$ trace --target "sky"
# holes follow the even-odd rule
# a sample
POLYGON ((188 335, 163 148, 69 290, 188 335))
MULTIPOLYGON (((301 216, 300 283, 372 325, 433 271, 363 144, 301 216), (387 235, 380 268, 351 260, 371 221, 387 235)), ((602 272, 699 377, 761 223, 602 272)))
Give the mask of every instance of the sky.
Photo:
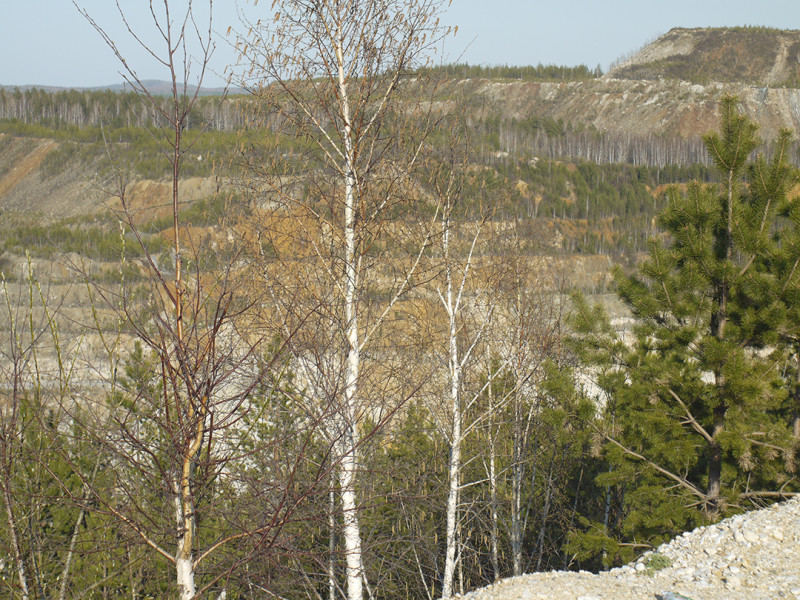
MULTIPOLYGON (((620 56, 634 52, 674 27, 757 25, 800 30, 800 0, 671 0, 667 2, 636 0, 454 0, 441 21, 458 27, 458 34, 445 45, 442 62, 464 62, 487 65, 511 65, 544 64, 601 66, 604 71, 620 56)), ((102 39, 70 0, 0 0, 0 86, 29 85, 72 87, 93 87, 122 83, 119 63, 102 39)), ((216 45, 211 74, 204 84, 212 87, 222 84, 226 65, 236 62, 232 36, 226 36, 229 25, 234 32, 243 30, 241 15, 253 17, 270 15, 271 0, 262 0, 256 7, 251 0, 214 0, 213 35, 216 45)), ((125 29, 113 0, 77 0, 80 4, 109 34, 143 79, 167 79, 167 73, 139 48, 125 29)), ((149 11, 149 0, 118 0, 132 27, 148 43, 157 39, 149 11)), ((174 12, 184 6, 187 0, 171 0, 174 12)), ((207 15, 199 14, 198 21, 207 30, 207 15)), ((163 0, 154 0, 156 10, 163 10, 163 0)), ((207 2, 195 0, 195 7, 208 6, 207 2)))

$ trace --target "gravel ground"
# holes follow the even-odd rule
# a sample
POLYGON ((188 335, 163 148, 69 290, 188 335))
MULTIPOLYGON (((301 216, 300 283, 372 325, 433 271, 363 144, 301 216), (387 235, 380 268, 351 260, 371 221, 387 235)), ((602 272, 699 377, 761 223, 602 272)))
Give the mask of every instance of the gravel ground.
POLYGON ((473 600, 636 600, 643 599, 680 600, 684 597, 693 600, 765 600, 781 598, 800 599, 800 496, 765 509, 732 517, 714 525, 688 532, 644 555, 635 563, 596 575, 586 572, 556 572, 540 573, 502 580, 491 586, 469 593, 464 597, 473 600), (657 571, 653 567, 670 564, 657 571))

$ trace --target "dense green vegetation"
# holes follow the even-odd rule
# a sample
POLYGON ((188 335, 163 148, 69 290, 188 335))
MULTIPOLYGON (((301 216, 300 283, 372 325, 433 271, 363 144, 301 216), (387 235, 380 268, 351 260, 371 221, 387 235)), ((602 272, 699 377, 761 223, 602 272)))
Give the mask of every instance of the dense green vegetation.
POLYGON ((668 184, 687 183, 694 180, 709 182, 715 176, 705 166, 653 168, 625 165, 599 165, 588 162, 571 163, 558 161, 541 160, 536 162, 507 160, 496 163, 495 168, 502 178, 512 182, 524 182, 525 186, 517 186, 502 204, 498 204, 498 214, 507 217, 517 214, 529 218, 552 218, 561 222, 572 221, 578 228, 571 231, 566 223, 562 223, 567 236, 561 249, 566 252, 615 254, 630 256, 645 249, 647 238, 657 233, 654 218, 665 207, 666 199, 658 187, 668 184))
MULTIPOLYGON (((39 123, 28 123, 13 119, 0 121, 0 132, 23 137, 53 139, 61 142, 58 148, 48 154, 41 165, 41 172, 46 177, 56 176, 71 166, 86 167, 91 165, 102 175, 108 175, 116 168, 123 168, 136 177, 157 180, 163 177, 163 151, 159 137, 161 133, 156 129, 140 127, 109 128, 97 126, 74 126, 53 127, 39 123)), ((191 159, 183 162, 182 175, 188 177, 230 173, 233 165, 231 154, 240 138, 235 132, 208 131, 199 136, 197 132, 189 133, 186 151, 191 159)))
POLYGON ((599 77, 603 74, 599 64, 596 68, 591 69, 585 65, 571 66, 549 65, 537 64, 539 65, 518 66, 500 65, 494 66, 472 65, 465 63, 459 63, 433 67, 430 71, 434 73, 440 73, 459 79, 475 79, 479 78, 498 79, 512 79, 526 81, 580 81, 599 77))
MULTIPOLYGON (((160 494, 142 494, 149 486, 144 474, 124 464, 105 469, 106 440, 92 436, 97 433, 71 429, 68 436, 57 433, 72 422, 66 413, 45 410, 33 398, 23 398, 18 424, 26 435, 17 442, 13 477, 4 483, 19 502, 49 489, 50 494, 35 503, 20 543, 26 552, 48 557, 37 574, 44 594, 58 589, 76 526, 80 539, 69 582, 71 593, 76 595, 97 583, 100 591, 119 597, 157 598, 174 592, 166 560, 148 554, 120 523, 100 509, 84 511, 63 494, 82 495, 81 477, 97 489, 109 488, 108 503, 114 502, 112 479, 136 483, 138 501, 155 515, 169 510, 160 494)), ((240 528, 258 520, 260 512, 275 510, 276 494, 304 502, 279 532, 280 555, 261 551, 251 554, 259 536, 249 536, 197 574, 201 582, 247 558, 250 568, 234 570, 226 581, 227 597, 249 599, 251 586, 264 586, 286 598, 327 588, 324 563, 329 541, 327 477, 320 467, 328 460, 323 439, 309 445, 307 419, 290 397, 296 392, 289 377, 278 385, 284 392, 259 394, 243 410, 242 452, 258 451, 276 437, 282 444, 267 454, 252 454, 241 471, 228 471, 224 477, 212 478, 195 508, 203 520, 203 543, 207 544, 229 531, 232 519, 240 528), (275 461, 277 454, 295 457, 296 464, 275 461), (289 477, 293 488, 285 491, 279 488, 284 477, 289 477), (258 485, 266 472, 273 478, 268 487, 258 485)), ((592 404, 569 388, 570 369, 550 364, 539 399, 543 410, 535 417, 533 435, 523 455, 513 455, 511 433, 515 415, 509 404, 473 436, 465 450, 468 461, 463 480, 473 483, 463 491, 467 511, 462 542, 465 587, 469 589, 492 581, 495 576, 486 544, 491 521, 491 500, 486 482, 486 445, 494 439, 500 476, 495 506, 502 523, 508 523, 512 464, 524 460, 531 482, 525 484, 527 521, 524 550, 526 570, 585 566, 564 549, 565 537, 597 503, 592 468, 585 463, 591 437, 586 425, 593 411, 592 404)), ((366 567, 378 598, 413 598, 424 596, 428 585, 435 585, 443 553, 444 491, 448 441, 424 404, 411 403, 393 428, 376 428, 364 443, 365 498, 363 525, 370 546, 366 567)), ((147 449, 161 453, 170 446, 160 436, 157 407, 147 405, 145 391, 158 398, 159 385, 153 357, 137 345, 126 362, 118 391, 109 400, 111 407, 130 410, 138 428, 151 431, 147 449)), ((499 574, 509 574, 508 526, 501 525, 499 574)), ((493 388, 498 398, 515 384, 506 377, 493 388)), ((486 397, 473 410, 473 416, 487 410, 486 397)), ((76 414, 83 426, 92 423, 91 415, 76 414)), ((158 541, 169 544, 168 526, 158 541)), ((124 442, 116 442, 116 452, 125 451, 124 442)), ((335 552, 341 552, 340 541, 335 541, 335 552)))
POLYGON ((632 277, 616 271, 619 293, 635 319, 630 343, 623 342, 603 313, 578 296, 573 324, 578 333, 575 348, 580 359, 593 370, 605 403, 602 430, 607 471, 596 480, 614 491, 615 526, 585 521, 586 533, 574 536, 573 547, 580 553, 631 558, 630 539, 658 542, 705 522, 739 511, 748 503, 773 498, 776 491, 795 492, 799 487, 793 476, 798 449, 797 358, 794 315, 799 302, 797 201, 788 195, 800 180, 800 173, 789 162, 790 133, 784 132, 776 141, 774 158, 747 161, 756 144, 756 125, 738 113, 735 98, 723 101, 721 132, 707 135, 705 141, 723 182, 713 187, 692 184, 685 193, 673 188, 658 222, 669 237, 650 240, 648 256, 632 277))
MULTIPOLYGON (((6 252, 20 254, 28 252, 35 257, 51 257, 58 253, 74 253, 92 259, 110 262, 119 260, 124 255, 130 258, 143 258, 143 251, 129 233, 127 243, 122 239, 118 226, 107 225, 87 226, 74 219, 51 225, 20 224, 3 230, 3 244, 0 248, 6 252)), ((159 235, 149 235, 147 239, 147 247, 150 253, 157 255, 168 249, 168 243, 159 235)))

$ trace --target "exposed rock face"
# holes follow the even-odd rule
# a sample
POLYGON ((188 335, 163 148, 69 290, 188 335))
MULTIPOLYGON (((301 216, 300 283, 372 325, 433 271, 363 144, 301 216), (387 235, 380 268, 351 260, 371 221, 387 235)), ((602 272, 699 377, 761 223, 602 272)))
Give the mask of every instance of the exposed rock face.
POLYGON ((772 139, 782 127, 800 131, 800 90, 789 88, 768 88, 739 83, 711 83, 704 85, 672 80, 638 81, 603 78, 599 80, 564 83, 540 83, 496 81, 461 82, 474 87, 471 94, 487 99, 492 111, 509 118, 523 119, 531 115, 561 119, 575 126, 582 124, 603 132, 625 136, 678 136, 686 138, 701 135, 718 127, 718 108, 720 100, 726 95, 737 95, 742 103, 742 110, 760 125, 759 134, 766 139, 772 139))
POLYGON ((800 597, 800 497, 768 508, 736 516, 714 525, 685 533, 660 547, 654 552, 645 554, 635 563, 597 575, 584 572, 559 572, 539 573, 501 581, 494 585, 465 595, 471 600, 632 600, 687 597, 696 600, 744 600, 800 597))
POLYGON ((547 117, 569 123, 574 127, 587 126, 602 132, 624 136, 667 136, 696 137, 718 126, 717 108, 723 95, 734 95, 740 98, 744 112, 761 125, 760 135, 766 139, 774 138, 781 128, 800 131, 800 45, 800 31, 785 31, 763 28, 740 27, 733 28, 689 29, 677 28, 660 37, 600 79, 565 83, 541 83, 476 80, 459 82, 477 100, 474 104, 506 118, 547 117))

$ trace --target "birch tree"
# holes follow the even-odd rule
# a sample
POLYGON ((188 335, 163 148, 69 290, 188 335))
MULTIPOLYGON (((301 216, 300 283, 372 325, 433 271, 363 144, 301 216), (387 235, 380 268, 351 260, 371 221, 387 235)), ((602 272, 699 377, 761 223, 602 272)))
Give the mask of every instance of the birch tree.
POLYGON ((517 258, 512 259, 508 274, 510 289, 502 309, 508 320, 502 324, 505 334, 499 353, 506 357, 513 387, 509 400, 511 451, 509 466, 511 484, 509 536, 511 548, 513 575, 521 575, 523 571, 523 538, 527 525, 527 511, 525 505, 525 485, 529 462, 529 452, 537 453, 535 437, 536 422, 542 410, 541 400, 541 383, 545 376, 543 366, 548 359, 556 359, 561 352, 562 330, 566 302, 561 290, 558 274, 544 275, 543 264, 524 255, 523 243, 516 228, 511 237, 510 249, 504 252, 517 258))
POLYGON ((266 169, 263 164, 251 164, 252 172, 261 176, 281 217, 295 219, 294 229, 306 250, 304 269, 313 263, 318 272, 305 274, 297 280, 305 295, 316 299, 315 331, 330 342, 327 353, 309 361, 307 354, 295 353, 301 369, 313 380, 325 382, 323 393, 335 408, 328 419, 327 434, 334 442, 346 570, 346 585, 348 600, 362 600, 366 581, 358 489, 360 428, 377 403, 366 390, 363 360, 365 350, 379 342, 382 326, 397 301, 409 290, 421 255, 412 252, 410 262, 388 267, 381 286, 389 299, 379 305, 366 301, 375 284, 376 254, 394 243, 387 227, 388 217, 410 212, 412 205, 412 174, 434 122, 429 106, 420 100, 428 90, 410 74, 425 63, 444 32, 437 19, 444 0, 289 0, 272 4, 273 14, 248 25, 248 34, 239 43, 248 71, 244 85, 252 89, 263 120, 280 138, 294 140, 292 148, 282 147, 266 169), (277 171, 284 177, 276 177, 275 161, 283 163, 277 171), (407 91, 417 96, 409 101, 407 91))
MULTIPOLYGON (((171 87, 171 103, 164 108, 149 91, 113 40, 86 12, 81 12, 104 40, 123 65, 123 75, 145 104, 151 106, 167 125, 161 132, 166 142, 165 156, 171 169, 172 193, 174 277, 170 276, 147 254, 157 299, 155 317, 159 334, 151 338, 144 323, 135 323, 139 336, 159 357, 164 402, 167 407, 163 434, 177 426, 172 464, 164 465, 164 479, 172 499, 177 543, 173 554, 138 523, 134 516, 119 510, 110 498, 103 498, 106 508, 138 533, 146 544, 173 564, 180 599, 188 600, 196 596, 194 549, 196 545, 195 480, 193 476, 200 454, 207 442, 211 396, 214 390, 212 342, 195 323, 187 323, 184 250, 181 246, 179 183, 182 159, 187 147, 183 139, 186 119, 194 104, 213 49, 210 13, 207 34, 201 34, 189 4, 179 17, 177 27, 169 2, 164 0, 162 14, 157 14, 152 2, 150 8, 154 25, 164 45, 164 54, 155 52, 141 40, 141 34, 132 30, 118 2, 117 7, 130 35, 165 68, 169 75, 171 87), (186 93, 191 65, 187 45, 194 28, 202 52, 201 69, 193 96, 186 93), (174 414, 181 419, 178 423, 171 423, 169 406, 172 402, 174 414)), ((122 437, 131 440, 131 444, 118 443, 123 460, 142 467, 146 461, 141 436, 160 437, 162 443, 169 439, 143 424, 141 419, 159 421, 143 403, 154 400, 143 393, 154 389, 145 382, 137 382, 132 410, 117 423, 122 437), (136 424, 131 432, 127 423, 129 418, 136 424)), ((134 225, 127 199, 126 183, 119 172, 117 193, 124 215, 146 250, 145 245, 134 225)), ((211 323, 214 328, 224 323, 226 308, 222 303, 219 307, 222 319, 211 323)), ((196 308, 202 309, 203 298, 198 296, 196 308)))
POLYGON ((476 412, 478 401, 490 390, 495 379, 508 366, 508 362, 496 362, 489 360, 484 370, 478 360, 483 354, 495 315, 495 310, 503 295, 500 284, 505 267, 487 259, 490 236, 487 232, 490 210, 471 223, 460 222, 456 216, 463 208, 466 193, 471 193, 479 198, 469 198, 481 205, 481 197, 485 190, 468 189, 466 167, 469 154, 469 143, 459 147, 452 143, 451 148, 441 159, 437 174, 432 177, 435 193, 440 199, 442 214, 437 235, 440 266, 437 293, 444 316, 445 331, 442 336, 446 367, 444 403, 447 407, 442 418, 442 429, 449 442, 445 520, 445 557, 441 586, 441 598, 453 596, 456 570, 461 560, 460 528, 462 515, 460 505, 463 466, 462 452, 464 440, 491 417, 491 413, 507 402, 509 395, 491 400, 489 412, 476 412), (466 238, 466 242, 457 243, 458 238, 466 238))
MULTIPOLYGON (((243 449, 241 428, 258 395, 276 385, 269 375, 271 359, 280 355, 249 328, 246 316, 252 305, 252 290, 245 290, 235 271, 235 257, 213 274, 201 271, 205 249, 183 224, 179 181, 185 157, 204 130, 188 133, 188 120, 197 101, 214 48, 212 37, 212 0, 208 1, 207 21, 200 26, 192 2, 184 2, 176 15, 175 2, 164 0, 160 8, 150 2, 150 13, 161 51, 146 44, 142 33, 132 29, 118 1, 117 8, 130 36, 149 53, 168 75, 171 93, 167 103, 152 93, 112 38, 85 11, 81 11, 121 63, 125 80, 156 117, 149 131, 160 144, 171 185, 171 260, 159 260, 150 253, 146 236, 130 203, 127 175, 117 162, 112 184, 120 219, 144 254, 149 296, 143 311, 126 290, 117 296, 101 290, 100 295, 111 302, 127 333, 137 343, 128 358, 125 388, 99 403, 81 423, 91 440, 118 474, 113 488, 94 486, 87 480, 97 512, 112 518, 141 542, 159 560, 171 564, 180 600, 199 598, 214 588, 224 598, 224 584, 241 560, 261 547, 269 547, 304 493, 269 480, 254 488, 242 461, 272 445, 274 457, 280 456, 281 439, 264 439, 257 449, 243 449), (272 510, 244 523, 231 508, 237 499, 250 506, 268 489, 272 510), (223 551, 237 545, 238 556, 222 561, 223 551), (211 572, 202 569, 206 563, 214 563, 211 572)), ((295 465, 304 459, 300 452, 287 459, 295 465)))

